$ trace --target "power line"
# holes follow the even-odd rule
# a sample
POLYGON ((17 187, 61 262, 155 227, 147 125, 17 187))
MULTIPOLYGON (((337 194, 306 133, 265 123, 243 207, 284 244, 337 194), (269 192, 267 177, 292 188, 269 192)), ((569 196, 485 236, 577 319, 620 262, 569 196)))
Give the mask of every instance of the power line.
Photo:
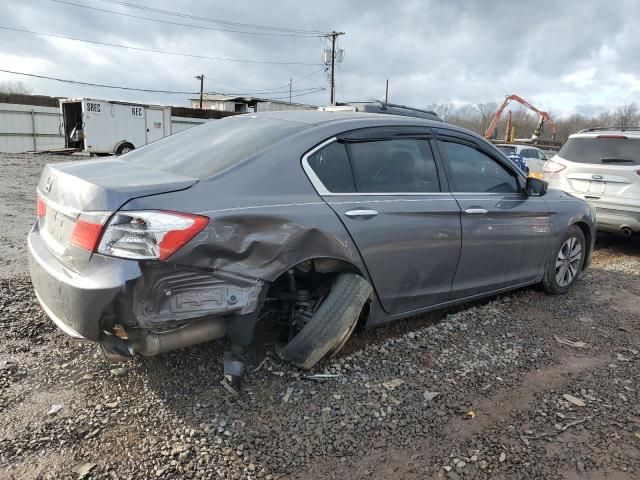
MULTIPOLYGON (((274 89, 251 90, 249 89, 240 89, 236 87, 237 91, 241 91, 245 94, 257 95, 262 94, 269 94, 288 93, 290 90, 277 90, 277 88, 283 88, 282 86, 274 89)), ((314 87, 292 90, 294 92, 303 92, 317 89, 318 88, 325 88, 321 86, 316 86, 314 87)), ((218 82, 211 79, 205 76, 204 80, 223 84, 228 86, 232 86, 223 82, 218 82)))
MULTIPOLYGON (((307 95, 327 90, 326 89, 325 87, 323 87, 316 89, 316 90, 305 93, 293 95, 291 97, 298 97, 307 95)), ((276 100, 289 99, 290 97, 289 95, 285 95, 287 96, 277 97, 267 98, 264 100, 276 100)))
MULTIPOLYGON (((246 92, 255 91, 259 90, 257 89, 243 89, 237 86, 218 80, 214 79, 209 76, 205 76, 205 80, 209 82, 224 85, 233 89, 238 90, 242 90, 246 92)), ((285 85, 280 85, 280 86, 272 88, 262 89, 260 90, 265 91, 277 90, 283 88, 284 88, 285 85)))
MULTIPOLYGON (((149 93, 172 94, 185 95, 198 95, 200 92, 150 89, 140 88, 94 83, 41 75, 2 69, 0 69, 0 73, 5 73, 22 76, 47 80, 57 81, 58 82, 78 85, 121 90, 142 92, 149 93)), ((304 96, 325 90, 325 87, 319 87, 314 90, 292 96, 295 97, 304 96)), ((241 94, 223 93, 215 92, 218 94, 233 96, 242 96, 241 94)), ((266 98, 264 100, 278 100, 289 96, 284 97, 266 98)))
POLYGON ((164 24, 181 26, 198 29, 218 31, 251 35, 266 36, 302 37, 307 37, 311 38, 324 35, 321 33, 308 34, 294 33, 279 33, 253 32, 242 30, 225 29, 205 26, 171 21, 142 16, 95 7, 62 0, 49 0, 56 3, 57 3, 91 10, 115 15, 160 23, 164 24))
POLYGON ((294 33, 301 33, 310 34, 310 36, 314 36, 330 33, 317 30, 307 30, 282 27, 269 26, 229 21, 193 15, 150 7, 132 3, 116 0, 98 0, 104 2, 119 5, 151 12, 203 21, 239 27, 287 32, 294 33))
POLYGON ((126 49, 145 52, 169 55, 220 61, 261 64, 288 65, 320 65, 317 63, 293 62, 264 61, 260 60, 241 59, 237 59, 221 57, 213 57, 204 55, 158 50, 124 45, 98 41, 47 33, 1 26, 0 29, 17 32, 75 41, 97 45, 126 49))
MULTIPOLYGON (((283 90, 279 91, 257 91, 253 92, 249 91, 245 91, 241 93, 225 93, 222 95, 252 96, 257 95, 267 95, 285 93, 289 93, 289 90, 283 90)), ((322 86, 317 86, 310 88, 304 89, 292 90, 292 92, 307 92, 313 90, 323 90, 326 88, 322 86)), ((206 95, 217 94, 220 92, 205 92, 206 95)))
MULTIPOLYGON (((243 91, 248 93, 252 92, 256 93, 260 92, 265 93, 287 93, 285 92, 274 92, 274 90, 278 90, 289 86, 289 83, 280 85, 276 87, 271 88, 259 89, 244 89, 240 87, 223 82, 219 80, 216 80, 208 76, 205 76, 205 80, 214 83, 218 83, 239 91, 243 91)), ((324 71, 324 68, 319 70, 312 72, 298 79, 292 79, 293 83, 299 83, 312 76, 324 71)), ((306 89, 296 90, 294 91, 301 91, 306 89)), ((312 87, 315 88, 321 88, 319 87, 312 87)))
POLYGON ((294 77, 293 82, 295 83, 299 83, 308 78, 313 76, 317 74, 325 71, 325 70, 324 66, 322 69, 315 71, 298 79, 295 79, 294 77))
POLYGON ((23 76, 55 81, 59 82, 79 85, 113 89, 151 93, 173 94, 188 95, 196 94, 199 92, 194 92, 162 90, 137 88, 93 83, 47 76, 1 69, 0 72, 23 76))

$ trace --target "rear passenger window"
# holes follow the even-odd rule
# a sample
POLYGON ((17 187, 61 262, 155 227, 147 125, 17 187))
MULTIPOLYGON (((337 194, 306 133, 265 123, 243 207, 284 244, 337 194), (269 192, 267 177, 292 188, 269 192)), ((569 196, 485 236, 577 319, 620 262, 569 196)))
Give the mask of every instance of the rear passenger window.
POLYGON ((504 193, 519 193, 520 189, 516 175, 498 162, 482 152, 468 145, 452 142, 444 141, 439 144, 443 148, 452 192, 504 193))
POLYGON ((310 167, 326 188, 329 191, 335 193, 350 193, 355 192, 355 188, 354 181, 345 145, 338 142, 334 142, 329 145, 316 152, 308 157, 307 161, 310 167))
POLYGON ((416 193, 439 192, 440 187, 434 158, 428 141, 423 139, 394 139, 377 141, 348 143, 349 154, 355 178, 357 191, 363 193, 416 193))

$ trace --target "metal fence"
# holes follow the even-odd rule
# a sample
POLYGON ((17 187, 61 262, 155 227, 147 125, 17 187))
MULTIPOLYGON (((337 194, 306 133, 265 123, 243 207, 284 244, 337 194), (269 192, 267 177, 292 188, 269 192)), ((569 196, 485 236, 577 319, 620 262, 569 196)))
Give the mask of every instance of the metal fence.
MULTIPOLYGON (((0 92, 0 152, 15 153, 61 149, 65 147, 62 123, 62 117, 59 105, 59 98, 36 95, 6 94, 0 92)), ((207 110, 200 110, 181 107, 172 107, 171 126, 171 133, 177 133, 213 119, 217 119, 236 114, 231 112, 222 112, 207 110)))
POLYGON ((38 151, 64 147, 64 138, 62 134, 62 120, 59 108, 43 106, 0 103, 0 152, 15 153, 30 151, 38 151))

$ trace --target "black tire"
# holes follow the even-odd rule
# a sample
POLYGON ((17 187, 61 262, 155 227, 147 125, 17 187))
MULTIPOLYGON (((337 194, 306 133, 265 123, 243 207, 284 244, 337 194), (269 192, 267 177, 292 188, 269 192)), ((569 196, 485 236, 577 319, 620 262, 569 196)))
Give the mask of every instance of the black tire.
POLYGON ((278 356, 304 370, 310 369, 328 355, 335 355, 343 346, 355 328, 362 310, 372 293, 372 288, 366 280, 357 274, 349 273, 344 273, 339 275, 333 285, 329 294, 319 307, 313 316, 299 333, 283 347, 277 350, 278 356))
POLYGON ((116 151, 116 155, 121 155, 129 152, 135 149, 135 147, 130 143, 126 142, 120 145, 119 145, 116 151))
MULTIPOLYGON (((574 225, 569 227, 565 233, 556 244, 550 254, 546 265, 543 279, 541 283, 543 288, 546 293, 556 295, 567 293, 579 276, 582 270, 584 264, 586 253, 586 243, 584 235, 581 229, 574 225), (568 243, 573 239, 576 243, 574 244, 580 246, 580 258, 574 262, 564 261, 560 258, 561 251, 565 257, 566 255, 568 243), (574 272, 569 280, 561 274, 563 266, 570 273, 574 272), (559 268, 558 262, 562 262, 559 268)), ((571 253, 577 247, 569 247, 571 253)))

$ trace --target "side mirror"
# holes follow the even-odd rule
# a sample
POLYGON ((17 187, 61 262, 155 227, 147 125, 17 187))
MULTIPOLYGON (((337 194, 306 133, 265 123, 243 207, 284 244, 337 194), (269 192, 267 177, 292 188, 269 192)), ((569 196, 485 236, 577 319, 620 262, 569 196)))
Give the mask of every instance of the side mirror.
POLYGON ((532 177, 528 177, 526 181, 526 193, 530 196, 543 196, 547 193, 548 189, 548 184, 546 181, 536 178, 532 177))

